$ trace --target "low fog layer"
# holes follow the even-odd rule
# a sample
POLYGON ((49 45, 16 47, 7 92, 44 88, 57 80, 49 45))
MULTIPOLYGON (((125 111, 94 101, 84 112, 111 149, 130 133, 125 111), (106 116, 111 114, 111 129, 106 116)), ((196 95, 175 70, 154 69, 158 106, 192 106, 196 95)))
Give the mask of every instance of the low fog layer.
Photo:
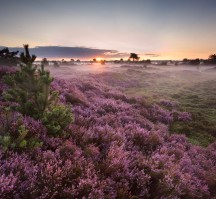
POLYGON ((87 64, 65 65, 61 65, 60 67, 46 66, 47 69, 50 70, 51 74, 57 77, 68 79, 75 76, 80 75, 95 74, 107 72, 122 73, 126 72, 129 70, 134 70, 138 72, 155 74, 163 74, 168 77, 170 76, 174 77, 176 76, 184 78, 182 79, 188 78, 189 81, 192 77, 195 80, 199 81, 203 79, 214 79, 216 74, 216 67, 214 66, 192 66, 188 65, 174 66, 166 66, 148 65, 146 68, 139 65, 135 65, 131 64, 130 65, 116 64, 107 63, 106 65, 102 65, 98 63, 93 63, 95 64, 87 64))

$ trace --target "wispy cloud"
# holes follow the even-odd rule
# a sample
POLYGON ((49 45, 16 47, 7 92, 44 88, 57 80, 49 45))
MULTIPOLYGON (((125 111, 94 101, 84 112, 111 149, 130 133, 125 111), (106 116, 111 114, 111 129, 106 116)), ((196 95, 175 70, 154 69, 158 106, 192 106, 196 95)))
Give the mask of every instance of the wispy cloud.
POLYGON ((152 57, 159 57, 161 55, 157 54, 151 53, 148 53, 144 54, 145 56, 152 57))

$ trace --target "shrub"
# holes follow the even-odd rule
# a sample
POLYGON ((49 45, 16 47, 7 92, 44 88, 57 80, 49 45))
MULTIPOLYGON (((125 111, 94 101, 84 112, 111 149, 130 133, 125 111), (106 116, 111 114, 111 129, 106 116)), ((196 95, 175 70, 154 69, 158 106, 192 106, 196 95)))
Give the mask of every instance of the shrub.
POLYGON ((36 148, 42 146, 42 143, 41 138, 46 135, 45 130, 41 122, 37 121, 32 118, 28 117, 29 116, 24 117, 20 114, 15 112, 13 112, 7 109, 1 109, 0 120, 0 144, 1 148, 5 151, 12 149, 18 151, 22 151, 26 149, 31 149, 36 148))
POLYGON ((62 130, 64 130, 67 125, 73 121, 73 117, 71 113, 71 109, 68 107, 61 105, 54 105, 56 106, 51 106, 50 109, 45 112, 42 118, 42 121, 44 125, 45 125, 47 129, 47 133, 50 135, 56 136, 60 134, 62 130))
POLYGON ((70 109, 63 106, 57 105, 58 99, 58 92, 52 91, 50 87, 53 79, 50 75, 49 71, 44 70, 43 64, 40 68, 41 69, 37 69, 37 66, 34 66, 33 63, 37 57, 34 55, 30 56, 28 48, 28 45, 24 45, 25 53, 21 53, 21 60, 22 62, 20 70, 15 73, 11 75, 7 75, 4 79, 9 88, 4 94, 4 98, 9 101, 18 103, 14 109, 24 115, 29 116, 35 119, 40 119, 44 124, 47 128, 49 134, 55 136, 63 130, 72 120, 72 114, 70 109))
POLYGON ((10 87, 4 95, 5 99, 9 101, 16 102, 20 105, 16 109, 23 114, 30 116, 36 119, 41 118, 44 113, 49 106, 50 105, 56 102, 57 98, 57 92, 50 92, 50 85, 53 80, 50 76, 49 71, 45 71, 43 65, 41 67, 38 71, 36 66, 34 66, 33 63, 36 58, 34 55, 30 56, 28 49, 28 45, 24 45, 25 49, 25 55, 23 52, 21 55, 21 59, 22 63, 21 66, 21 70, 16 72, 14 75, 9 75, 4 78, 6 84, 10 87))

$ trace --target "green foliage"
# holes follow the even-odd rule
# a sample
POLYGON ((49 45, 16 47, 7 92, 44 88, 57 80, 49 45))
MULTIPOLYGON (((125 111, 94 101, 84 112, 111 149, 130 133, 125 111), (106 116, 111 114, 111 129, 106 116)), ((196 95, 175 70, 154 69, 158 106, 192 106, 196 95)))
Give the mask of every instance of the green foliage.
POLYGON ((21 55, 21 61, 23 62, 21 65, 21 70, 12 75, 9 75, 4 78, 5 83, 10 86, 10 87, 4 95, 4 98, 9 101, 16 102, 20 105, 17 107, 17 111, 21 112, 22 114, 30 116, 36 119, 40 119, 48 107, 52 104, 56 103, 57 97, 57 92, 50 92, 50 85, 53 79, 50 75, 49 71, 45 71, 43 65, 37 71, 37 66, 34 66, 33 63, 36 58, 34 55, 30 56, 28 49, 28 45, 24 45, 25 49, 25 55, 23 52, 21 55))
POLYGON ((38 136, 34 133, 30 132, 29 128, 25 122, 24 121, 22 116, 20 115, 16 118, 16 122, 13 115, 12 114, 14 113, 7 111, 7 113, 3 112, 1 114, 1 119, 2 121, 6 121, 6 124, 1 126, 5 126, 5 128, 1 128, 0 131, 0 145, 3 150, 6 151, 10 149, 18 151, 22 151, 26 149, 34 149, 34 148, 42 146, 42 143, 38 136), (8 122, 10 121, 11 122, 10 126, 9 126, 8 122), (12 121, 10 117, 13 117, 12 121))
POLYGON ((43 124, 46 126, 48 135, 56 136, 60 134, 69 123, 73 122, 73 116, 72 116, 70 108, 62 105, 54 105, 56 106, 51 106, 49 110, 45 112, 43 117, 42 120, 43 124))
MULTIPOLYGON (((46 127, 49 135, 58 136, 64 129, 69 123, 73 121, 73 116, 69 108, 62 105, 57 105, 58 97, 58 92, 51 91, 50 86, 53 80, 49 72, 45 70, 42 64, 39 69, 33 63, 37 57, 29 54, 28 45, 24 45, 25 53, 22 53, 20 57, 22 63, 20 66, 20 70, 14 74, 5 76, 3 81, 10 87, 4 94, 4 99, 18 104, 15 106, 15 110, 21 113, 26 116, 29 116, 37 120, 41 120, 46 127)), ((20 138, 15 142, 16 146, 22 147, 26 147, 26 145, 31 144, 25 138, 26 133, 24 128, 20 126, 19 133, 20 138)), ((4 141, 5 138, 2 138, 2 144, 7 148, 8 144, 11 145, 11 144, 8 140, 4 141)))

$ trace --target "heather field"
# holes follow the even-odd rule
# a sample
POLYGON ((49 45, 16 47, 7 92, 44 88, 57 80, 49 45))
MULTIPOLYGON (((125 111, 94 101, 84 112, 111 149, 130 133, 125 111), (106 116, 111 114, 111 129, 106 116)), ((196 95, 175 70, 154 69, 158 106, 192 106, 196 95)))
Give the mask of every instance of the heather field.
MULTIPOLYGON (((50 104, 54 94, 58 94, 50 109, 48 105, 42 116, 32 106, 35 96, 26 104, 16 98, 12 98, 11 85, 5 81, 6 77, 13 77, 16 81, 14 74, 16 69, 1 67, 0 74, 1 81, 0 92, 1 96, 0 135, 1 146, 0 153, 0 198, 65 198, 120 199, 127 198, 131 199, 140 198, 216 198, 216 146, 215 105, 216 91, 215 72, 207 67, 196 68, 192 66, 167 67, 149 66, 145 68, 134 65, 126 66, 93 65, 89 66, 61 66, 57 68, 50 66, 46 68, 54 78, 51 82, 50 91, 45 89, 50 104)), ((42 69, 35 77, 34 84, 42 85, 47 74, 42 69)), ((23 88, 28 87, 23 80, 20 84, 23 88)), ((25 94, 19 90, 19 96, 24 99, 25 94)), ((28 69, 26 74, 31 74, 28 69)))
POLYGON ((0 199, 216 199, 216 24, 216 0, 191 0, 187 1, 159 0, 63 0, 59 1, 45 0, 31 1, 27 0, 7 1, 0 1, 0 139, 0 199))
POLYGON ((216 101, 215 103, 216 95, 216 70, 214 66, 188 66, 184 65, 180 66, 162 66, 150 65, 146 68, 143 68, 139 65, 124 65, 110 64, 106 66, 102 66, 98 64, 93 65, 73 66, 63 66, 63 68, 50 68, 52 74, 57 77, 65 79, 69 79, 78 76, 84 77, 88 76, 100 80, 104 83, 121 91, 128 96, 133 97, 144 97, 149 104, 158 104, 165 109, 170 110, 170 107, 163 103, 163 101, 170 101, 174 104, 176 104, 175 109, 185 112, 189 112, 191 115, 191 120, 187 122, 181 121, 174 121, 169 125, 170 133, 176 133, 185 134, 191 143, 205 147, 216 140, 216 101))

